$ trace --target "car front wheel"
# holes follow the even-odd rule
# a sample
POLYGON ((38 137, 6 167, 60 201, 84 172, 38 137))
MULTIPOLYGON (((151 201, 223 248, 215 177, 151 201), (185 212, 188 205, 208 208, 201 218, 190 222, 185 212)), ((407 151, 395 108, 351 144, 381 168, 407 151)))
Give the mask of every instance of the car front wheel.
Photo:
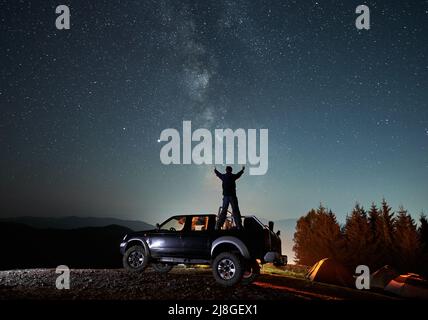
POLYGON ((123 265, 126 270, 136 272, 143 271, 147 266, 148 261, 148 257, 145 250, 143 246, 137 245, 131 247, 127 249, 123 257, 123 265))
POLYGON ((236 284, 241 280, 243 273, 243 269, 241 260, 239 255, 234 253, 228 252, 224 252, 216 256, 213 262, 212 267, 214 277, 216 281, 220 284, 224 286, 232 286, 236 284))

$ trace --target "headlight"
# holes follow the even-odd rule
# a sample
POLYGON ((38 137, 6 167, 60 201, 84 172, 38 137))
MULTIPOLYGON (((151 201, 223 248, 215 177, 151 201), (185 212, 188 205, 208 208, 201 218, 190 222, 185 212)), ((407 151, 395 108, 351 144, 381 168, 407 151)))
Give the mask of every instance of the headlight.
POLYGON ((125 241, 127 237, 127 235, 125 235, 122 241, 125 241))

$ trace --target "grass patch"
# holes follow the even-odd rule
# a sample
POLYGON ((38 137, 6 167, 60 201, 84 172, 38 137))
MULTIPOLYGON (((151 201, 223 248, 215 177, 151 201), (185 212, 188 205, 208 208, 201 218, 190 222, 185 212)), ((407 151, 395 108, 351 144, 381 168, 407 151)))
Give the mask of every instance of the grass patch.
POLYGON ((293 265, 288 265, 280 267, 274 266, 273 264, 269 263, 264 265, 263 264, 261 271, 262 274, 271 274, 285 276, 302 279, 305 278, 305 275, 309 268, 307 266, 293 265))

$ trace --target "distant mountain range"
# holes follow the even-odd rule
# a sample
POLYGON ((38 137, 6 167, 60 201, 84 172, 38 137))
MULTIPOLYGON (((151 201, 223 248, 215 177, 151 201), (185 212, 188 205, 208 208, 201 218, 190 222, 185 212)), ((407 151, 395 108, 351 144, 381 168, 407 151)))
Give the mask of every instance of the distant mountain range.
POLYGON ((0 219, 0 251, 2 255, 0 262, 0 270, 13 269, 46 267, 54 268, 62 264, 66 265, 72 268, 120 268, 122 264, 122 257, 119 252, 119 245, 125 234, 135 231, 154 229, 154 226, 141 221, 110 218, 80 217, 75 216, 61 217, 29 217, 21 217, 0 219))
POLYGON ((72 268, 120 268, 122 264, 122 257, 119 252, 119 245, 124 235, 133 230, 117 225, 112 225, 104 227, 90 227, 75 229, 49 229, 35 228, 21 223, 5 222, 0 222, 0 250, 2 257, 0 260, 0 270, 31 268, 55 268, 59 265, 66 265, 72 268))
MULTIPOLYGON (((74 268, 116 268, 121 267, 121 256, 119 252, 119 244, 124 235, 130 232, 153 229, 153 225, 137 220, 124 220, 113 218, 80 217, 76 216, 62 217, 32 217, 4 218, 0 219, 0 249, 3 257, 0 261, 0 270, 21 268, 54 267, 64 264, 74 268)), ((294 254, 292 250, 295 227, 297 219, 282 219, 274 222, 274 231, 281 230, 282 250, 288 257, 289 264, 294 262, 294 254)), ((261 219, 264 224, 269 222, 265 219, 261 219)))
POLYGON ((136 231, 154 229, 154 226, 138 220, 127 220, 105 217, 80 217, 76 216, 56 217, 39 217, 23 216, 25 217, 1 218, 0 222, 8 222, 22 224, 35 228, 46 229, 66 229, 64 230, 92 227, 104 227, 112 225, 117 225, 136 231))

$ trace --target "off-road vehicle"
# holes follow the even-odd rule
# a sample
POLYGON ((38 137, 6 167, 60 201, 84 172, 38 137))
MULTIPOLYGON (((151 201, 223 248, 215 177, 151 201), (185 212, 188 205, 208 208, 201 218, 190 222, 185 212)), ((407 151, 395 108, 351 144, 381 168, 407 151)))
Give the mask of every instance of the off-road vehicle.
POLYGON ((245 284, 251 283, 260 272, 260 264, 271 262, 277 265, 283 265, 287 263, 287 257, 281 254, 281 243, 279 232, 273 233, 273 223, 269 221, 269 228, 254 216, 243 216, 243 229, 239 230, 235 228, 232 219, 228 217, 221 230, 215 230, 216 214, 198 214, 174 216, 157 226, 155 230, 141 231, 126 235, 120 245, 120 250, 123 256, 123 264, 126 269, 132 271, 143 271, 149 264, 156 272, 167 273, 177 264, 186 264, 211 265, 214 277, 218 283, 227 286, 235 285, 240 281, 245 284))

